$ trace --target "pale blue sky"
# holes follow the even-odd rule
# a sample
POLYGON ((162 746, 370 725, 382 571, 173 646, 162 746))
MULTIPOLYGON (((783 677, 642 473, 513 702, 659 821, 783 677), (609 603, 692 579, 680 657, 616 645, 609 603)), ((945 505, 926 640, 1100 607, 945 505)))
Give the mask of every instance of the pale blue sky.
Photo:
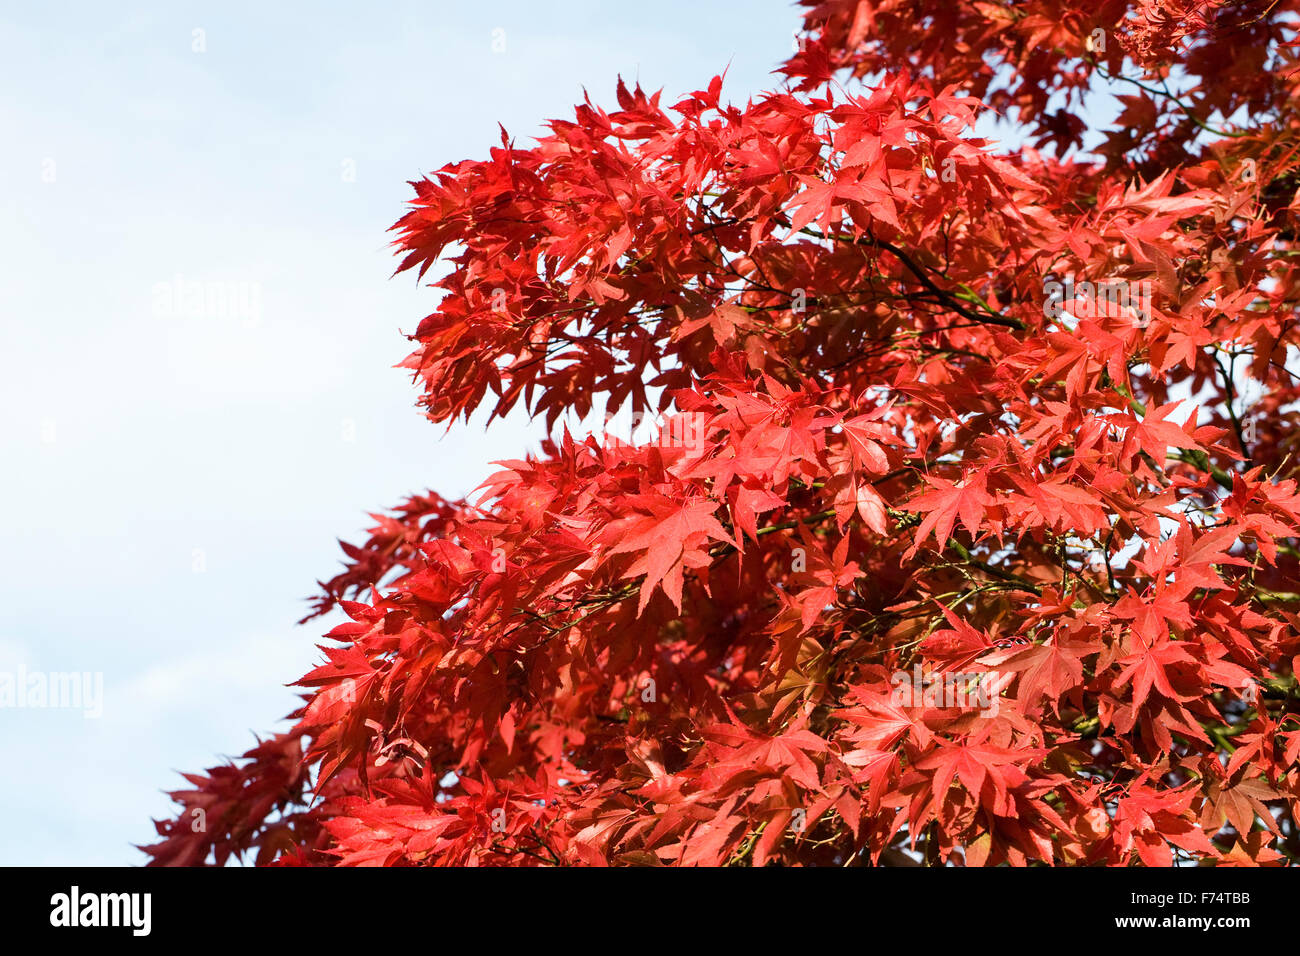
POLYGON ((462 494, 488 474, 491 459, 516 456, 535 444, 521 421, 443 432, 417 415, 408 376, 392 367, 408 351, 399 329, 411 330, 435 302, 409 275, 394 279, 386 229, 402 212, 410 180, 449 161, 485 156, 502 123, 522 141, 548 117, 569 116, 585 85, 595 101, 611 105, 617 73, 674 95, 698 88, 731 63, 725 92, 736 101, 776 83, 769 71, 789 52, 797 15, 786 0, 424 3, 273 3, 13 4, 0 18, 0 402, 0 581, 0 671, 90 671, 104 674, 103 717, 86 720, 77 709, 0 709, 0 864, 139 864, 153 817, 169 810, 160 790, 183 784, 175 770, 198 770, 248 747, 296 704, 288 684, 313 665, 322 622, 296 628, 314 581, 337 568, 336 537, 356 538, 373 511, 425 487, 462 494), (205 289, 259 290, 257 315, 167 309, 156 295, 178 276, 205 289), (496 28, 504 30, 505 52, 492 52, 496 28), (206 52, 194 52, 195 29, 203 30, 206 52), (355 182, 344 182, 344 161, 354 162, 355 182))

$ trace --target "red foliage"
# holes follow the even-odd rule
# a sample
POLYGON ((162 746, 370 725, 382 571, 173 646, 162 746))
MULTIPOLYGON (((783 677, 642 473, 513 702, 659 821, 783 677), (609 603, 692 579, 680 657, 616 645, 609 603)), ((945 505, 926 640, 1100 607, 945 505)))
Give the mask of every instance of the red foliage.
POLYGON ((1296 483, 1296 186, 1300 181, 1294 34, 1300 2, 804 0, 806 34, 782 88, 738 108, 722 102, 720 78, 672 106, 619 82, 613 113, 586 101, 531 149, 503 140, 487 160, 450 164, 423 181, 396 229, 404 270, 449 263, 438 309, 419 324, 408 362, 434 422, 523 405, 549 424, 624 407, 656 416, 662 436, 637 443, 565 431, 539 459, 504 462, 473 503, 414 497, 377 527, 314 609, 341 604, 352 621, 333 630, 295 728, 173 794, 181 808, 147 852, 159 864, 219 863, 246 850, 287 865, 868 863, 1053 864, 1283 863, 1300 857, 1300 690, 1297 686, 1300 506, 1296 483), (970 131, 984 104, 1005 112, 1034 145, 999 153, 970 131), (1099 91, 1118 94, 1123 112, 1112 125, 1095 123, 1099 91))

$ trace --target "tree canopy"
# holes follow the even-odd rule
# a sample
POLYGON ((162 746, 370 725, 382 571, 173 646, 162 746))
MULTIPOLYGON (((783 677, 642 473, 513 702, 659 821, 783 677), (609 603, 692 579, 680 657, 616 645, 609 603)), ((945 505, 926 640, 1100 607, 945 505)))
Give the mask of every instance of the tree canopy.
POLYGON ((234 855, 285 865, 746 865, 1287 863, 1300 856, 1299 503, 1296 481, 1297 368, 1298 2, 1173 0, 803 0, 803 33, 770 92, 732 105, 718 76, 674 103, 620 81, 606 108, 587 99, 531 146, 503 135, 486 159, 452 163, 419 180, 395 231, 401 270, 436 277, 437 308, 414 329, 407 361, 423 412, 438 424, 523 408, 553 430, 541 455, 503 462, 468 501, 419 493, 383 515, 316 601, 314 617, 340 604, 351 621, 330 630, 291 729, 188 781, 148 853, 153 864, 223 863, 234 855), (573 432, 573 421, 627 412, 646 428, 573 432), (973 124, 993 110, 1013 147, 978 138, 973 124))

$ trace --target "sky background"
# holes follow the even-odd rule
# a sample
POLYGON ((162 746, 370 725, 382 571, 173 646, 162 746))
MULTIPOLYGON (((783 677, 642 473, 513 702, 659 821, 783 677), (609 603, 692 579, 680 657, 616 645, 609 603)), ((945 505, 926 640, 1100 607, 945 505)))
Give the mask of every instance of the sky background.
POLYGON ((736 101, 776 84, 770 72, 790 51, 797 15, 786 0, 657 0, 652 4, 422 1, 373 3, 10 4, 0 18, 0 581, 0 672, 103 672, 103 717, 91 720, 75 709, 0 708, 0 864, 136 865, 170 803, 161 791, 184 785, 176 771, 198 771, 248 748, 297 704, 289 684, 314 665, 327 620, 296 627, 316 581, 338 569, 336 537, 357 540, 373 512, 426 488, 463 495, 494 470, 488 463, 536 448, 539 429, 519 419, 442 429, 419 416, 408 374, 392 367, 410 351, 403 335, 436 305, 435 293, 394 270, 387 232, 412 192, 406 182, 453 160, 484 157, 499 140, 498 122, 523 143, 589 93, 595 102, 612 108, 617 74, 673 96, 701 87, 730 64, 724 94, 736 101), (258 309, 191 309, 164 294, 178 278, 207 290, 259 291, 258 309))

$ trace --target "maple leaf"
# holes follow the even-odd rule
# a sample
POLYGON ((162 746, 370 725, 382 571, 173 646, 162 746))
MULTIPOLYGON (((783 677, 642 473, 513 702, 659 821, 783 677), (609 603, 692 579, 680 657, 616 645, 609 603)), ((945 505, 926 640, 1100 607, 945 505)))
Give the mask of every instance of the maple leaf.
POLYGON ((979 798, 987 781, 999 801, 1006 801, 1008 777, 1004 767, 1013 767, 1030 762, 1042 756, 1045 750, 1033 748, 1007 748, 966 740, 955 743, 943 743, 916 764, 917 770, 928 771, 932 776, 931 790, 936 797, 941 799, 955 779, 972 795, 979 798))
POLYGON ((1082 684, 1084 671, 1084 658, 1101 650, 1101 642, 1087 639, 1072 640, 1055 637, 1040 644, 1034 644, 1023 648, 1013 647, 1008 650, 1005 658, 997 655, 989 656, 988 665, 999 672, 1020 673, 1016 696, 1026 713, 1031 712, 1045 696, 1057 708, 1062 697, 1082 684))
POLYGON ((600 542, 608 545, 610 555, 637 551, 641 555, 621 575, 625 578, 635 578, 644 575, 637 612, 643 612, 655 587, 660 586, 680 611, 682 606, 683 573, 686 569, 705 567, 711 563, 707 547, 714 542, 735 543, 714 516, 716 505, 710 501, 698 500, 681 503, 652 496, 641 496, 626 503, 630 509, 645 508, 649 513, 617 520, 601 535, 600 542))
POLYGON ((1125 434, 1125 451, 1130 454, 1137 451, 1143 451, 1159 463, 1164 461, 1169 447, 1198 450, 1202 447, 1187 430, 1186 426, 1166 419, 1177 408, 1181 402, 1172 402, 1151 410, 1141 419, 1129 414, 1105 416, 1103 420, 1122 429, 1125 434))
POLYGON ((932 532, 937 545, 942 549, 951 535, 952 530, 958 519, 974 539, 979 536, 985 508, 992 505, 995 499, 987 491, 987 469, 980 469, 969 478, 954 482, 935 476, 927 477, 927 483, 935 487, 911 500, 906 506, 908 510, 926 515, 915 533, 913 551, 918 550, 932 532))

